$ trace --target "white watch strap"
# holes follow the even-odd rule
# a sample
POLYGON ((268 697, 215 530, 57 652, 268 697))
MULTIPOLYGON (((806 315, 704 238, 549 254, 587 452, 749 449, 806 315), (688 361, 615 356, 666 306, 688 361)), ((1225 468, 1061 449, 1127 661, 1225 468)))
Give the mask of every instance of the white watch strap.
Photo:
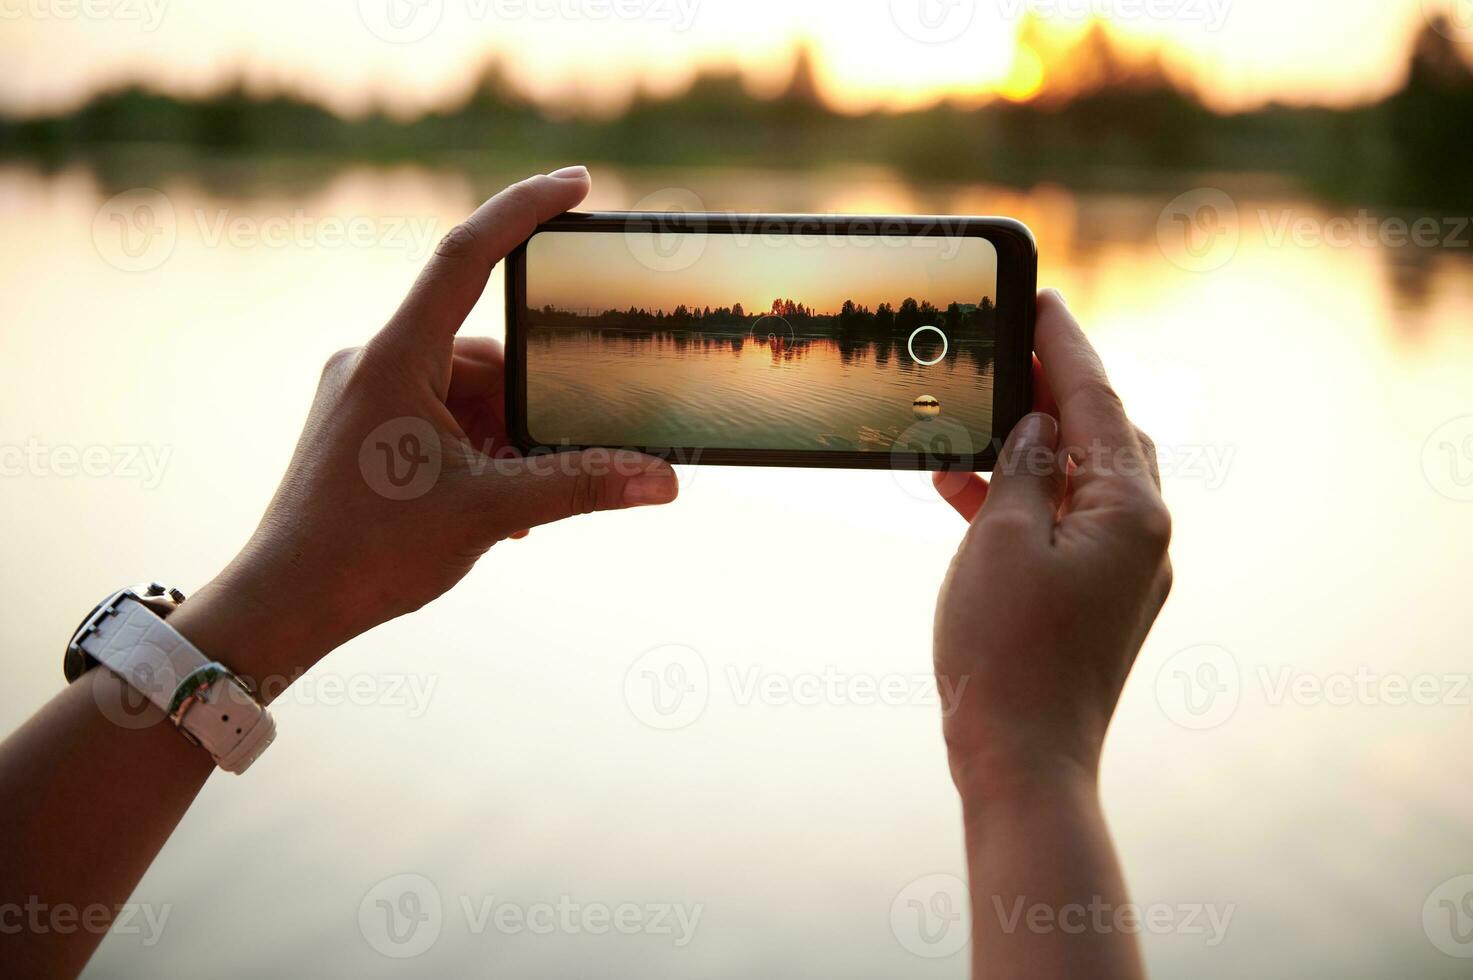
POLYGON ((146 697, 167 715, 179 708, 180 687, 188 678, 204 686, 186 703, 176 721, 180 729, 209 752, 219 767, 233 773, 244 772, 274 739, 275 727, 271 715, 227 672, 211 671, 213 664, 181 634, 145 605, 125 596, 119 600, 115 614, 101 618, 95 631, 81 641, 81 649, 146 697))

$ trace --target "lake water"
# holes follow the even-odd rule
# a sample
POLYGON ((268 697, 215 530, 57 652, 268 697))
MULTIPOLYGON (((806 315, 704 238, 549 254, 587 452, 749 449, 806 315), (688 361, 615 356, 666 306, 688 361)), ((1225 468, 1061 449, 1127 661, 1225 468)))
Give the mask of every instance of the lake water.
MULTIPOLYGON (((98 977, 313 975, 965 977, 956 920, 918 921, 914 909, 945 911, 963 868, 960 824, 927 680, 934 595, 963 527, 917 474, 688 468, 674 508, 588 517, 500 547, 451 595, 342 649, 277 702, 278 742, 246 779, 214 778, 135 896, 170 913, 161 937, 110 936, 89 970, 98 977)), ((1157 439, 1175 525, 1176 590, 1137 662, 1108 743, 1101 790, 1136 902, 1166 911, 1171 928, 1143 939, 1156 975, 1204 977, 1465 977, 1473 855, 1468 584, 1473 575, 1473 267, 1467 246, 1313 239, 1353 211, 1274 183, 1215 180, 1227 203, 1186 181, 1132 194, 909 183, 886 171, 630 171, 596 165, 593 208, 699 202, 709 209, 883 213, 1003 213, 1025 220, 1039 236, 1042 282, 1062 289, 1100 350, 1134 419, 1157 439)), ((249 535, 288 458, 324 358, 382 325, 440 235, 513 174, 406 167, 312 170, 262 160, 169 170, 122 160, 103 170, 0 165, 0 445, 5 446, 0 583, 16 599, 0 619, 0 722, 11 728, 61 686, 60 648, 81 614, 118 583, 154 578, 197 588, 249 535), (111 465, 81 473, 66 450, 105 452, 111 465)), ((501 331, 499 273, 466 332, 501 331)))
POLYGON ((528 419, 533 437, 547 444, 878 452, 907 449, 936 454, 979 453, 992 439, 993 345, 964 339, 915 351, 919 358, 936 364, 922 365, 911 358, 904 338, 850 343, 773 326, 779 333, 759 332, 752 330, 720 333, 702 331, 633 333, 621 330, 532 328, 528 335, 528 419), (919 419, 914 408, 917 397, 938 399, 943 417, 919 419))

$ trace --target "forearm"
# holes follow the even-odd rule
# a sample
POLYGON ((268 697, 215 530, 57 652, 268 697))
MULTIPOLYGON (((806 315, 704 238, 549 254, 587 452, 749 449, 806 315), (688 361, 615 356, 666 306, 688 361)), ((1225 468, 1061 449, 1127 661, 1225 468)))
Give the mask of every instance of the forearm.
MULTIPOLYGON (((57 695, 0 745, 0 840, 0 958, 16 976, 70 976, 81 970, 101 939, 118 907, 126 902, 215 767, 207 752, 187 741, 170 721, 110 672, 98 666, 57 695)), ((291 623, 218 586, 210 586, 170 616, 170 623, 204 652, 259 682, 272 677, 266 693, 277 694, 301 670, 290 666, 303 652, 291 635, 291 623)))
POLYGON ((1 958, 20 976, 71 976, 79 972, 95 949, 118 906, 127 899, 215 767, 209 756, 186 741, 153 706, 129 716, 126 728, 107 717, 100 705, 121 706, 130 695, 118 677, 103 669, 94 669, 63 691, 0 745, 0 794, 7 802, 0 810, 0 906, 5 917, 0 937, 1 958), (52 923, 55 914, 77 925, 65 930, 52 923))
POLYGON ((973 975, 978 978, 1029 978, 1086 976, 1103 980, 1144 977, 1128 895, 1099 802, 1093 773, 1068 768, 963 784, 962 791, 972 907, 973 975))

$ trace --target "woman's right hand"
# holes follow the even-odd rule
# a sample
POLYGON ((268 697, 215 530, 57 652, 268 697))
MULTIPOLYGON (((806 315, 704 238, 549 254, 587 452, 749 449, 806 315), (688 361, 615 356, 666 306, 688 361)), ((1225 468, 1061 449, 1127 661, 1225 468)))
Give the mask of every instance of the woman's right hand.
POLYGON ((1041 365, 1035 407, 1010 435, 990 484, 974 474, 937 474, 936 487, 970 523, 941 591, 935 625, 935 663, 944 691, 961 692, 944 721, 952 772, 960 787, 1035 775, 1063 765, 1093 775, 1107 726, 1136 655, 1165 600, 1171 583, 1169 515, 1161 496, 1153 443, 1129 421, 1095 351, 1056 291, 1039 295, 1035 345, 1041 365))

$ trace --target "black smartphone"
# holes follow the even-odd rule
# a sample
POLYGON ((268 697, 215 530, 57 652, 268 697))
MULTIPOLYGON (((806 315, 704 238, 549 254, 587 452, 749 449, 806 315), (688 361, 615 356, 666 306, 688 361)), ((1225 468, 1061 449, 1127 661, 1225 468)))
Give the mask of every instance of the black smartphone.
POLYGON ((821 216, 682 213, 571 213, 543 224, 506 262, 507 414, 510 436, 524 452, 606 447, 635 449, 679 463, 892 469, 993 469, 1002 440, 1030 408, 1037 250, 1026 226, 1006 218, 821 216))

